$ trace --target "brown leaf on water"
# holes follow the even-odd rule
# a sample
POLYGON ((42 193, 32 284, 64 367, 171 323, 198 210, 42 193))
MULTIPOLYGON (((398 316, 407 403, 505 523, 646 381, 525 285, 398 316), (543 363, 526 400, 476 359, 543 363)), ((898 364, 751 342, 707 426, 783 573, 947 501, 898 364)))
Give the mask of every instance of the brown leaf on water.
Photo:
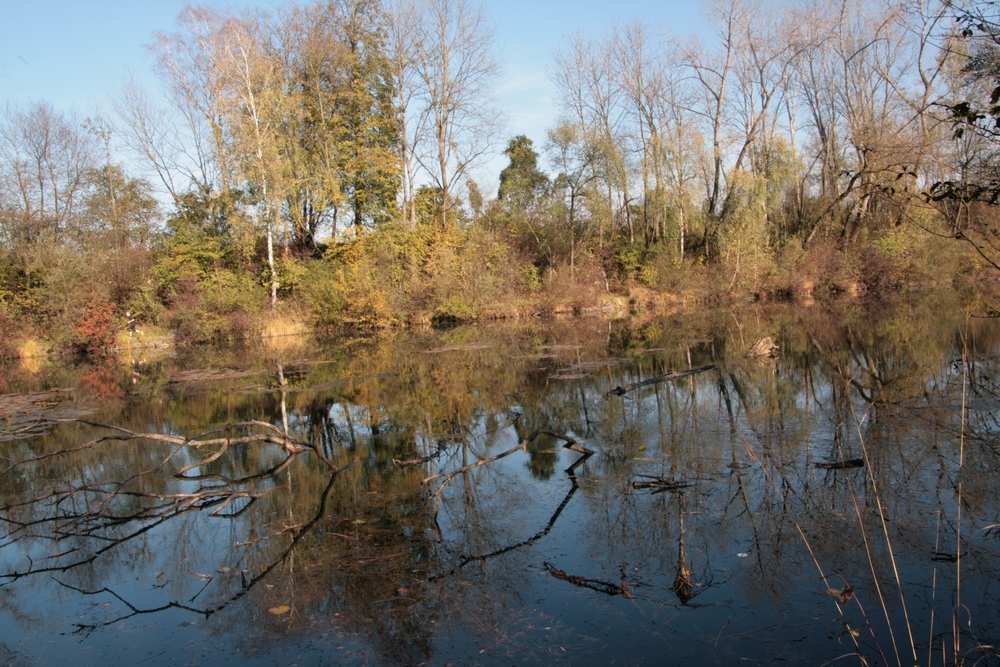
POLYGON ((841 603, 847 603, 853 596, 855 588, 849 584, 842 589, 828 588, 826 592, 830 595, 839 599, 841 603))
POLYGON ((290 606, 286 605, 280 605, 278 606, 272 607, 268 609, 269 613, 276 615, 281 615, 290 612, 290 606))

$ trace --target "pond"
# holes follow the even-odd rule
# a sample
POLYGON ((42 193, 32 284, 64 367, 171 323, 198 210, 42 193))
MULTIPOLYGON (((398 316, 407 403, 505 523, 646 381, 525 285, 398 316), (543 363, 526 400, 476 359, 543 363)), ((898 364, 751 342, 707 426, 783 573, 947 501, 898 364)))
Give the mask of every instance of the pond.
POLYGON ((574 318, 402 332, 325 341, 287 340, 258 349, 127 350, 104 365, 29 364, 0 369, 0 658, 8 665, 217 665, 232 664, 526 665, 757 664, 1000 664, 1000 451, 1000 328, 995 320, 967 317, 957 296, 940 294, 915 303, 798 305, 693 309, 688 313, 622 320, 574 318), (768 335, 779 345, 775 356, 748 357, 749 348, 768 335))

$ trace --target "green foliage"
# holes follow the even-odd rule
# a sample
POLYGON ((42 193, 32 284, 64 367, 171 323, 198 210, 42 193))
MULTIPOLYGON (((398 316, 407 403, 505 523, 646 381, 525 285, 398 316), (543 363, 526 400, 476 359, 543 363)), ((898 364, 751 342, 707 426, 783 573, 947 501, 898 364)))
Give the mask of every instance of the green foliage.
POLYGON ((461 294, 452 294, 442 303, 435 310, 434 319, 441 321, 459 321, 473 319, 477 316, 477 310, 467 302, 461 294))
POLYGON ((156 280, 159 296, 167 301, 176 290, 179 283, 197 283, 205 280, 210 273, 228 263, 229 249, 225 247, 223 237, 216 234, 214 230, 196 222, 197 218, 190 214, 181 213, 168 220, 169 233, 165 236, 160 247, 156 253, 155 263, 152 272, 156 280))
POLYGON ((769 217, 770 207, 776 203, 776 196, 768 179, 741 171, 731 175, 730 188, 719 236, 720 262, 725 276, 733 276, 732 281, 741 284, 752 291, 757 291, 762 283, 773 270, 774 260, 771 239, 772 224, 769 217))
POLYGON ((44 296, 43 292, 44 284, 41 273, 37 271, 30 271, 25 264, 10 253, 4 253, 0 258, 0 303, 5 309, 9 317, 17 318, 25 322, 36 320, 42 313, 44 309, 44 296))
POLYGON ((536 293, 541 290, 542 284, 539 272, 538 267, 533 264, 523 264, 519 267, 519 271, 526 290, 530 293, 536 293))
POLYGON ((147 181, 130 177, 118 165, 106 165, 98 169, 91 170, 87 176, 90 186, 84 196, 84 216, 88 221, 87 225, 92 231, 94 242, 121 250, 134 247, 147 247, 152 243, 159 214, 159 205, 152 193, 152 187, 147 181))
MULTIPOLYGON (((275 266, 278 276, 279 286, 279 294, 288 296, 298 291, 308 272, 307 268, 303 261, 289 254, 285 253, 275 258, 275 266)), ((265 284, 271 279, 268 271, 259 278, 260 284, 265 284)))
POLYGON ((531 205, 548 190, 549 178, 537 168, 538 155, 533 147, 533 142, 524 135, 519 135, 509 141, 504 153, 510 160, 509 165, 501 171, 498 200, 515 208, 525 208, 531 205))
POLYGON ((259 285, 254 275, 248 272, 220 268, 206 275, 202 281, 193 283, 178 283, 170 303, 170 308, 166 316, 166 324, 176 331, 177 339, 187 341, 230 340, 243 339, 252 333, 266 300, 265 290, 259 285))

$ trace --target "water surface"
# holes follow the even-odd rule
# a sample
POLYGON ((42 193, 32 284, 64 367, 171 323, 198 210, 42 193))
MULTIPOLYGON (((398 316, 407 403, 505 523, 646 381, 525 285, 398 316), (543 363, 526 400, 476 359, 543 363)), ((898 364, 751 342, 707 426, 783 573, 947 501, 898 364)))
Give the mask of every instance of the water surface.
POLYGON ((1000 331, 992 320, 966 318, 956 297, 944 296, 913 304, 777 306, 616 321, 587 318, 407 332, 319 342, 291 341, 256 350, 125 351, 121 360, 95 365, 44 364, 3 369, 0 402, 0 653, 6 664, 230 665, 235 655, 246 664, 755 664, 759 663, 996 664, 1000 631, 998 431, 1000 331), (781 346, 774 360, 746 358, 745 351, 768 334, 781 346), (671 372, 707 368, 696 374, 609 394, 671 372))

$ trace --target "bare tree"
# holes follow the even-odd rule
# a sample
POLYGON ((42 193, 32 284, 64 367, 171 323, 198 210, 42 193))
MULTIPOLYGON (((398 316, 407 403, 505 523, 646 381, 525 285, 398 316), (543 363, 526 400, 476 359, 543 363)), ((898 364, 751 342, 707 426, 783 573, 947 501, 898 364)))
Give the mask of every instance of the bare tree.
POLYGON ((2 233, 7 243, 15 247, 33 245, 40 242, 63 243, 76 229, 79 197, 85 185, 88 172, 96 163, 93 137, 82 131, 79 123, 72 118, 58 113, 48 103, 39 103, 26 108, 8 105, 0 119, 0 202, 7 211, 2 218, 2 233))
POLYGON ((563 105, 569 116, 576 119, 583 131, 583 140, 595 157, 590 163, 594 183, 602 185, 588 205, 597 218, 599 242, 604 245, 604 222, 614 223, 616 210, 623 213, 630 240, 635 240, 629 208, 628 180, 629 175, 623 150, 624 143, 622 133, 626 119, 621 87, 616 80, 612 66, 609 38, 600 41, 578 35, 571 38, 567 49, 555 52, 553 77, 563 105))
POLYGON ((716 215, 722 192, 724 155, 723 140, 725 119, 724 114, 732 73, 733 61, 737 45, 737 32, 745 11, 744 0, 712 0, 707 9, 710 23, 719 43, 719 53, 715 53, 696 42, 689 44, 685 51, 685 58, 698 84, 701 95, 699 104, 693 108, 707 124, 711 135, 712 153, 706 181, 707 187, 705 209, 710 216, 716 215))
POLYGON ((501 115, 492 105, 492 88, 500 71, 500 65, 494 53, 494 33, 481 6, 474 6, 467 0, 424 0, 420 6, 423 20, 418 27, 420 51, 417 59, 424 103, 427 109, 427 130, 430 147, 416 156, 420 164, 430 175, 441 192, 442 226, 448 226, 448 214, 454 206, 454 191, 470 167, 494 146, 501 124, 501 115))
POLYGON ((422 91, 420 72, 418 65, 421 48, 420 35, 414 27, 420 25, 419 10, 416 0, 393 0, 388 4, 386 46, 394 86, 399 158, 402 171, 402 188, 401 199, 402 221, 405 226, 412 228, 416 227, 416 180, 418 163, 416 158, 420 150, 420 141, 424 133, 428 108, 419 104, 422 91))
MULTIPOLYGON (((165 93, 174 112, 183 120, 185 132, 164 136, 151 124, 163 116, 151 111, 148 102, 138 93, 127 96, 124 110, 131 113, 139 104, 147 110, 146 116, 150 122, 142 125, 142 133, 135 133, 149 144, 151 139, 162 139, 156 144, 163 146, 165 140, 178 138, 173 151, 182 148, 192 159, 193 169, 187 174, 194 177, 194 185, 205 198, 217 189, 227 196, 231 188, 231 175, 223 120, 223 82, 217 64, 220 60, 218 35, 227 19, 223 14, 204 8, 187 7, 178 17, 178 31, 173 33, 157 33, 151 48, 156 58, 156 72, 165 86, 165 93)), ((163 156, 169 155, 161 148, 163 156)))

